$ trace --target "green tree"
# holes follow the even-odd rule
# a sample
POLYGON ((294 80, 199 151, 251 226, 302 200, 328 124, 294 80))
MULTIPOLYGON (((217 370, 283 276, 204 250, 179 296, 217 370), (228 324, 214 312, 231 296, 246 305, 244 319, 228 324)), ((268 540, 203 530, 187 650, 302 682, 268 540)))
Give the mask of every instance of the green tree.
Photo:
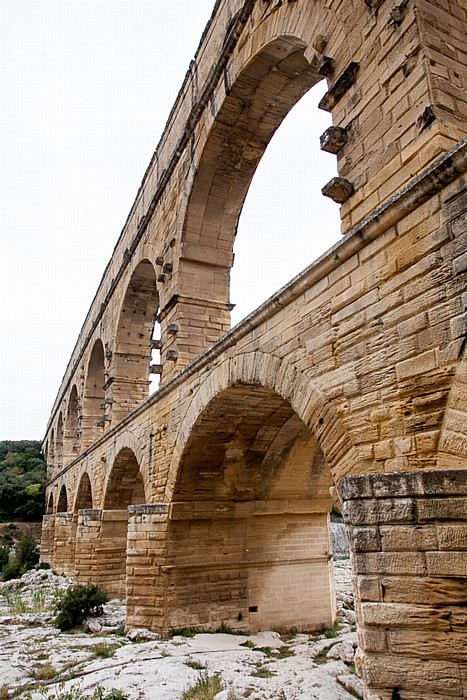
POLYGON ((39 521, 44 513, 44 488, 46 477, 46 471, 45 464, 40 451, 40 443, 36 441, 22 440, 24 441, 0 441, 0 521, 14 520, 39 521))

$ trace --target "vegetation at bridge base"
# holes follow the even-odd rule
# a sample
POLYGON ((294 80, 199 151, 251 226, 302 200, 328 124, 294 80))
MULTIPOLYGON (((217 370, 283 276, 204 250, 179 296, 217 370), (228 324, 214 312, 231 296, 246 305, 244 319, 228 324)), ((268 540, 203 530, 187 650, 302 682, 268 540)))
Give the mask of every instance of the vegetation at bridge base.
POLYGON ((87 617, 100 616, 103 612, 103 607, 108 599, 107 594, 95 584, 78 585, 78 584, 67 589, 58 600, 54 608, 58 614, 53 624, 62 631, 66 631, 74 628, 81 624, 87 617))
POLYGON ((44 510, 44 488, 46 477, 46 467, 40 451, 41 446, 38 441, 24 440, 20 441, 0 441, 0 523, 13 520, 36 521, 41 520, 44 510))
POLYGON ((41 520, 44 512, 44 488, 46 477, 46 467, 40 451, 41 445, 39 441, 24 440, 20 441, 0 441, 0 523, 10 523, 1 527, 0 538, 0 570, 4 581, 19 577, 39 562, 39 552, 36 538, 28 531, 23 530, 35 526, 25 525, 21 529, 21 523, 34 523, 41 520))
MULTIPOLYGON (((2 578, 5 581, 20 577, 39 562, 39 553, 38 544, 35 538, 31 535, 23 533, 17 541, 12 544, 8 542, 0 546, 0 563, 2 578)), ((6 537, 1 538, 5 541, 6 537)))

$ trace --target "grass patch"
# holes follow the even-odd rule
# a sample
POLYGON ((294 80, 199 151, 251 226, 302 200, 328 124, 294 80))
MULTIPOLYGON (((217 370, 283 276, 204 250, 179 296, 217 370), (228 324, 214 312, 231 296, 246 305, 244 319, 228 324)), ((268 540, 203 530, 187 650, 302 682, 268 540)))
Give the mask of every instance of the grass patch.
MULTIPOLYGON (((55 689, 50 691, 45 688, 39 688, 39 690, 42 700, 128 700, 127 696, 122 691, 112 688, 107 694, 100 685, 93 691, 91 695, 84 694, 80 684, 75 685, 65 690, 65 685, 62 681, 55 689)), ((25 696, 26 700, 31 700, 31 693, 29 693, 25 696)))
POLYGON ((184 638, 191 638, 198 634, 199 630, 195 628, 191 628, 187 627, 189 628, 171 629, 169 632, 169 638, 172 638, 176 636, 180 636, 184 638))
POLYGON ((280 637, 283 642, 289 642, 293 640, 294 640, 298 633, 298 632, 297 628, 293 627, 292 628, 284 632, 280 633, 280 637))
POLYGON ((51 680, 57 676, 59 672, 53 667, 51 663, 48 662, 44 664, 38 664, 32 669, 31 676, 36 680, 51 680))
POLYGON ((240 646, 248 648, 252 650, 256 648, 255 647, 254 643, 250 640, 246 640, 245 642, 240 644, 240 646))
POLYGON ((181 696, 181 700, 212 700, 216 694, 222 691, 223 689, 221 681, 218 675, 209 676, 207 672, 203 672, 199 677, 195 683, 184 691, 181 696))
POLYGON ((324 636, 327 638, 332 638, 336 637, 338 632, 339 626, 339 624, 337 620, 335 620, 332 626, 326 626, 323 631, 324 636))
POLYGON ((271 648, 266 646, 267 647, 255 647, 254 650, 262 653, 269 658, 273 657, 275 655, 272 649, 271 648))
POLYGON ((327 657, 327 656, 329 649, 323 649, 317 654, 313 657, 313 660, 316 665, 321 665, 325 663, 326 663, 327 657))
POLYGON ((110 644, 103 642, 92 647, 92 652, 95 657, 102 658, 109 658, 113 657, 116 651, 120 645, 118 644, 110 644))
POLYGON ((259 662, 257 665, 256 663, 256 669, 252 674, 251 672, 251 676, 258 678, 270 678, 274 676, 275 674, 268 668, 259 662))
POLYGON ((295 655, 295 652, 287 646, 283 646, 278 649, 277 652, 276 658, 279 660, 285 659, 295 655))
POLYGON ((10 612, 20 614, 27 613, 29 609, 27 603, 23 600, 19 592, 8 590, 4 590, 3 596, 10 612))
POLYGON ((185 665, 196 670, 203 670, 207 667, 201 663, 190 657, 184 662, 186 664, 185 665))
POLYGON ((0 688, 0 700, 8 700, 9 696, 9 687, 7 683, 1 685, 0 688))

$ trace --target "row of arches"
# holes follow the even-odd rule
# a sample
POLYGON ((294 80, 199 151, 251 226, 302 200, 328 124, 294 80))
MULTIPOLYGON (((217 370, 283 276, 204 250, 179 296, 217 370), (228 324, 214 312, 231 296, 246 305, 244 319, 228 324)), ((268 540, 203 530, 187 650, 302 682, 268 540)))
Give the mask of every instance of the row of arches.
POLYGON ((47 505, 47 515, 70 512, 76 513, 80 510, 101 507, 108 510, 118 510, 125 509, 130 505, 145 502, 145 489, 139 463, 133 451, 129 448, 123 448, 116 457, 107 481, 103 503, 94 496, 90 477, 87 471, 82 473, 74 497, 65 483, 61 485, 54 496, 52 488, 48 494, 47 505))
MULTIPOLYGON (((217 628, 223 620, 240 628, 260 628, 274 619, 279 626, 313 626, 332 619, 334 609, 327 519, 331 506, 329 490, 333 482, 329 465, 315 435, 297 412, 292 399, 257 381, 238 383, 232 371, 230 386, 219 385, 206 404, 196 404, 196 416, 187 415, 184 423, 189 433, 181 431, 173 482, 163 502, 154 503, 143 455, 136 448, 120 447, 107 475, 82 471, 74 490, 72 474, 48 497, 48 516, 54 524, 51 563, 56 570, 76 576, 79 581, 95 580, 113 595, 124 596, 130 589, 147 586, 147 577, 139 582, 140 572, 165 571, 153 581, 150 595, 158 595, 159 587, 164 590, 164 627, 195 626, 209 610, 206 628, 217 628), (294 579, 301 571, 306 582, 298 600, 294 579), (200 605, 199 586, 207 601, 200 605), (147 511, 149 516, 138 519, 138 513, 147 511), (284 605, 277 605, 278 589, 284 605)), ((129 616, 133 605, 130 592, 128 602, 129 616)))
POLYGON ((80 377, 76 377, 67 397, 62 401, 62 406, 49 430, 44 446, 44 452, 49 476, 69 463, 94 442, 112 425, 122 418, 157 388, 162 370, 160 328, 157 318, 159 303, 154 263, 144 258, 132 272, 119 312, 116 333, 111 332, 95 340, 82 364, 80 377))

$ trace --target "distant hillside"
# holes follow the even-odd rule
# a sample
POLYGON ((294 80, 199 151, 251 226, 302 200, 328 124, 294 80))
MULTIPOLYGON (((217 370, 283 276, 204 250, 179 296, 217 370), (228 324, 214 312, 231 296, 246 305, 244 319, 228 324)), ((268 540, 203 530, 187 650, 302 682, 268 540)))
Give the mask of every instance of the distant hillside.
POLYGON ((0 441, 0 522, 11 520, 37 521, 41 519, 44 512, 44 487, 46 475, 46 470, 44 461, 40 451, 41 445, 38 441, 24 440, 20 441, 0 441))

